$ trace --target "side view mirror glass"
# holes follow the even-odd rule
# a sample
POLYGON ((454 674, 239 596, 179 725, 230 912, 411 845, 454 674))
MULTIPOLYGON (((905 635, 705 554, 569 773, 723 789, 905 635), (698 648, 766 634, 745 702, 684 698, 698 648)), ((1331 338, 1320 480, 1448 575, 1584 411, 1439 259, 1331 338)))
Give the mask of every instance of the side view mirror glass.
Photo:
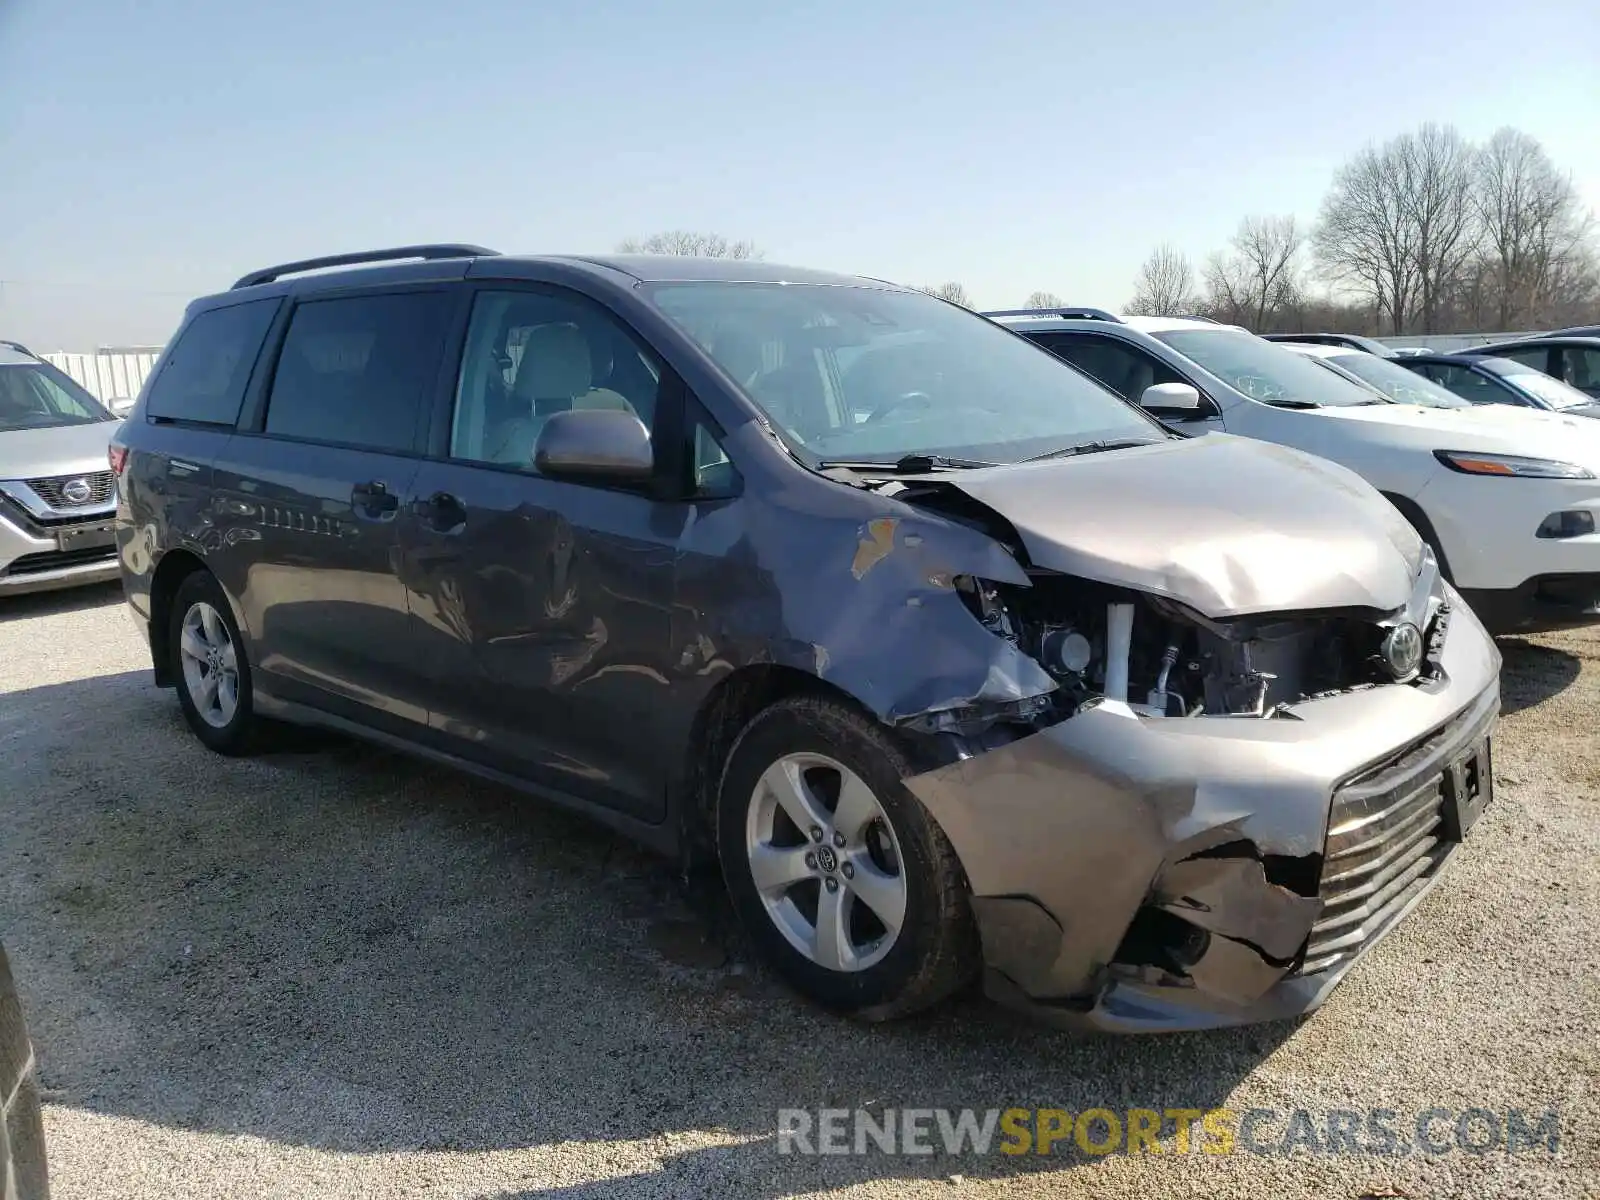
POLYGON ((646 482, 654 472, 654 456, 649 431, 634 413, 604 409, 578 409, 550 414, 539 434, 533 453, 533 463, 539 473, 550 476, 628 482, 646 482))
POLYGON ((1202 409, 1202 399, 1197 389, 1190 384, 1173 382, 1152 385, 1144 390, 1139 401, 1142 408, 1158 412, 1179 412, 1196 413, 1202 409))

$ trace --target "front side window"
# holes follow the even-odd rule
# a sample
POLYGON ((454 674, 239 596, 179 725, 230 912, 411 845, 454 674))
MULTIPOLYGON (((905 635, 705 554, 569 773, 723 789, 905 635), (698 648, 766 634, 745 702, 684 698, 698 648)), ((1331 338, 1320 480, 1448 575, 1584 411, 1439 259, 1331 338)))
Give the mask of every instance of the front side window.
POLYGON ((233 427, 237 419, 246 386, 279 303, 275 298, 205 310, 188 322, 169 351, 150 389, 145 408, 147 417, 233 427))
POLYGON ((1559 350, 1561 368, 1557 375, 1561 380, 1593 397, 1600 397, 1600 348, 1566 346, 1559 350))
POLYGON ((1500 352, 1497 356, 1519 364, 1539 372, 1545 372, 1549 369, 1550 352, 1547 347, 1538 346, 1530 348, 1500 352))
POLYGON ((452 458, 511 466, 532 472, 534 449, 543 426, 554 413, 578 409, 606 409, 630 412, 652 429, 662 373, 659 362, 604 308, 579 296, 562 292, 480 292, 474 303, 458 384, 451 436, 452 458))
POLYGON ((1085 334, 1029 334, 1047 349, 1070 362, 1128 401, 1138 402, 1148 388, 1157 384, 1188 382, 1166 365, 1147 353, 1114 337, 1085 334))
POLYGON ((1168 436, 1159 425, 1050 354, 978 316, 924 295, 863 286, 703 282, 653 284, 648 295, 667 316, 697 342, 781 431, 795 452, 816 461, 891 464, 906 456, 934 454, 992 462, 1013 461, 1082 441, 1160 440, 1168 436))
POLYGON ((10 431, 87 424, 112 420, 111 415, 84 389, 54 367, 18 355, 15 362, 0 361, 0 431, 10 431))
POLYGON ((410 451, 415 445, 420 416, 434 381, 442 347, 447 298, 444 292, 412 292, 302 302, 294 311, 278 361, 266 413, 265 432, 274 435, 381 451, 410 451))
POLYGON ((1468 402, 1436 383, 1399 365, 1393 360, 1359 352, 1328 355, 1328 361, 1356 376, 1396 403, 1442 408, 1464 408, 1468 402))
POLYGON ((1158 332, 1153 335, 1244 395, 1268 405, 1299 408, 1310 407, 1368 405, 1382 402, 1362 387, 1344 379, 1300 355, 1243 331, 1226 329, 1181 329, 1158 332))
POLYGON ((1426 376, 1466 402, 1476 405, 1518 403, 1518 398, 1506 388, 1468 367, 1446 363, 1429 363, 1422 368, 1426 376))

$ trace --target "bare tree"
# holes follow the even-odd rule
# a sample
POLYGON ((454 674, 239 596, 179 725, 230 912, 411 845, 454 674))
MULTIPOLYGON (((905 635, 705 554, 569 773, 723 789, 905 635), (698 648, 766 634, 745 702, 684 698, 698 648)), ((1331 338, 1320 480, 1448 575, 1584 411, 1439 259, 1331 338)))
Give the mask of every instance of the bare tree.
POLYGON ((1390 147, 1367 146, 1339 169, 1324 203, 1312 241, 1318 267, 1326 278, 1365 298, 1393 334, 1403 333, 1412 307, 1416 283, 1414 234, 1406 212, 1403 168, 1390 147))
POLYGON ((1415 316, 1423 332, 1434 332, 1451 294, 1459 288, 1476 248, 1478 231, 1473 200, 1474 151, 1454 128, 1429 124, 1377 147, 1368 146, 1340 169, 1325 201, 1313 240, 1318 266, 1326 277, 1366 297, 1398 335, 1415 316))
POLYGON ((1403 135, 1392 143, 1399 157, 1406 186, 1403 201, 1413 227, 1418 309, 1423 332, 1432 333, 1438 329, 1443 306, 1476 249, 1478 232, 1473 201, 1474 150, 1454 128, 1425 124, 1414 134, 1403 135))
POLYGON ((1163 243, 1155 249, 1140 267, 1136 279, 1135 294, 1125 309, 1129 314, 1158 316, 1182 315, 1193 311, 1196 304, 1193 290, 1194 274, 1187 256, 1170 243, 1163 243))
POLYGON ((963 285, 958 282, 951 281, 938 285, 914 285, 916 290, 923 292, 927 294, 970 309, 972 305, 967 292, 963 285))
POLYGON ((1305 238, 1293 215, 1244 218, 1226 250, 1212 254, 1205 267, 1206 305, 1211 315, 1231 323, 1243 324, 1259 333, 1280 322, 1297 306, 1299 295, 1299 254, 1305 238))
POLYGON ((628 238, 617 244, 618 253, 637 254, 651 254, 738 259, 760 259, 765 255, 749 240, 732 241, 720 234, 677 230, 671 230, 650 235, 643 238, 628 238))
POLYGON ((1479 287, 1489 292, 1495 325, 1502 330, 1524 325, 1537 325, 1555 319, 1554 309, 1592 287, 1593 260, 1587 244, 1593 221, 1583 207, 1569 176, 1559 173, 1536 138, 1509 127, 1498 130, 1476 158, 1474 204, 1483 235, 1478 276, 1479 287))
POLYGON ((1049 309, 1065 307, 1065 302, 1054 293, 1047 291, 1033 291, 1028 297, 1024 307, 1031 309, 1049 309))

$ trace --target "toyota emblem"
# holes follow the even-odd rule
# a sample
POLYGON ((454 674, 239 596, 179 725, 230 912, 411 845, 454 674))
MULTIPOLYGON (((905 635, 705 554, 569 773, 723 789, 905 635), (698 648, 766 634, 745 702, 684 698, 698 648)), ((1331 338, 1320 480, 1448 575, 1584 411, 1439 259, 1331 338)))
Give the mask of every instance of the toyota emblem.
POLYGON ((92 498, 93 490, 88 480, 81 478, 76 478, 67 482, 62 489, 63 498, 73 504, 84 504, 92 498))
POLYGON ((1396 680, 1404 680, 1416 674, 1421 665, 1424 648, 1423 637, 1417 626, 1408 622, 1402 622, 1391 629, 1383 641, 1380 650, 1385 665, 1396 680))

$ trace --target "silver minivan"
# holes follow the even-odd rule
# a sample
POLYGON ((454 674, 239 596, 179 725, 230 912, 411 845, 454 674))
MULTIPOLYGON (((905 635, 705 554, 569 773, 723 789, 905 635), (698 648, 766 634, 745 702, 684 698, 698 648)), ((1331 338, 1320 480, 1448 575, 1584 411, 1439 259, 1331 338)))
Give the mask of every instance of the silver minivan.
POLYGON ((1499 706, 1497 651, 1400 513, 1351 471, 1293 450, 1224 435, 1185 438, 1022 338, 961 308, 882 282, 748 261, 504 256, 466 245, 340 255, 261 270, 196 303, 113 443, 123 582, 161 683, 173 687, 196 737, 222 753, 244 753, 275 720, 330 726, 468 770, 589 814, 665 853, 716 860, 755 948, 804 994, 860 1017, 887 1018, 933 1004, 982 975, 994 994, 1061 1021, 1130 1031, 1236 1024, 1308 1010, 1422 896, 1491 796, 1490 737, 1499 706))

